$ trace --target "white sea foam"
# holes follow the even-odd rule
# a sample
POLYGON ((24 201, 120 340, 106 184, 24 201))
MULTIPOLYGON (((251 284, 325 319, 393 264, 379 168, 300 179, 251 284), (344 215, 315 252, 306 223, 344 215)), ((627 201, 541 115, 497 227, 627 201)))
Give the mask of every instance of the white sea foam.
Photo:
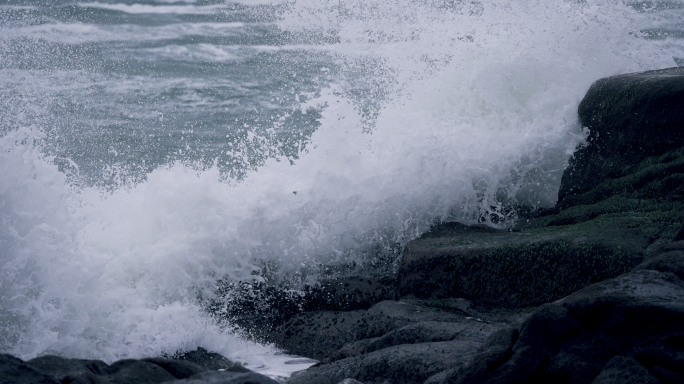
POLYGON ((237 22, 232 23, 178 23, 160 26, 144 26, 125 24, 114 25, 110 26, 74 23, 54 23, 34 25, 18 28, 0 28, 0 39, 4 40, 13 38, 28 37, 61 43, 78 44, 89 42, 128 41, 138 41, 143 40, 150 41, 180 38, 195 35, 217 37, 231 36, 248 24, 237 22))
MULTIPOLYGON (((107 193, 94 188, 70 188, 63 174, 30 143, 40 131, 22 127, 0 138, 0 237, 1 248, 0 349, 25 358, 47 353, 107 359, 148 356, 201 345, 257 366, 275 352, 221 331, 200 309, 197 292, 210 292, 216 278, 251 279, 262 264, 254 260, 270 260, 279 265, 279 273, 292 272, 303 266, 352 262, 367 269, 376 252, 400 246, 439 220, 486 221, 501 214, 501 204, 508 200, 540 206, 553 205, 565 162, 583 136, 575 108, 593 80, 610 74, 672 66, 672 52, 663 50, 661 44, 635 36, 648 17, 614 1, 579 2, 557 0, 510 2, 338 1, 311 0, 292 3, 279 26, 311 40, 333 34, 340 40, 336 64, 344 68, 340 82, 313 95, 300 109, 322 108, 319 128, 293 165, 285 159, 271 159, 240 181, 221 182, 217 168, 199 172, 177 164, 154 170, 143 183, 107 193), (355 96, 349 86, 357 71, 373 74, 378 94, 355 96), (377 103, 376 113, 370 118, 359 111, 370 102, 377 103)), ((305 278, 312 283, 317 277, 314 268, 305 278)), ((683 43, 669 41, 676 50, 683 43)), ((253 141, 261 138, 250 131, 253 141)))
POLYGON ((113 4, 96 2, 90 3, 79 3, 78 6, 86 8, 93 8, 111 10, 132 14, 211 14, 225 7, 222 5, 207 5, 203 6, 187 5, 160 5, 138 4, 127 4, 117 3, 113 4))

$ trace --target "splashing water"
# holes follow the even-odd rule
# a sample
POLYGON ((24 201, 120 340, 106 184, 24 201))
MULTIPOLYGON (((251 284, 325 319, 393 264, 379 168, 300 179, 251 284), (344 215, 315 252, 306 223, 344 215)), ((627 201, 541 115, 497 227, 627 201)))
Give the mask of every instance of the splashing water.
POLYGON ((261 1, 205 5, 201 2, 116 2, 45 4, 2 2, 0 16, 0 114, 0 351, 26 358, 48 353, 105 359, 152 356, 202 346, 266 369, 282 369, 274 348, 253 344, 220 328, 203 312, 197 296, 210 294, 217 279, 290 279, 312 283, 331 268, 346 273, 389 273, 404 244, 437 222, 449 220, 507 226, 516 216, 505 208, 520 204, 542 208, 554 205, 564 165, 584 134, 576 119, 576 107, 593 80, 614 74, 673 66, 684 54, 682 3, 626 3, 618 1, 416 1, 410 0, 308 1, 272 3, 261 1))

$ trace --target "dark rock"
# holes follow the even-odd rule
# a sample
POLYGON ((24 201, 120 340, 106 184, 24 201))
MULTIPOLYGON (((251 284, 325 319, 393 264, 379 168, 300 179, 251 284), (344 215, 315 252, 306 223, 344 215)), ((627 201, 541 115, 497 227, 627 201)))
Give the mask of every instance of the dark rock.
POLYGON ((656 270, 662 272, 670 272, 684 280, 684 251, 680 250, 675 250, 673 251, 665 252, 648 259, 634 269, 639 270, 643 269, 650 270, 656 270))
POLYGON ((333 359, 340 359, 365 354, 396 345, 457 340, 468 340, 482 343, 489 335, 504 326, 500 324, 490 324, 473 320, 467 321, 459 323, 429 322, 423 322, 412 324, 406 326, 389 332, 379 337, 363 340, 347 345, 340 349, 333 359))
POLYGON ((660 382, 644 367, 635 360, 631 358, 627 358, 622 356, 616 356, 609 361, 598 376, 591 384, 628 384, 632 383, 653 384, 660 384, 660 382))
MULTIPOLYGON (((241 367, 240 363, 236 363, 217 353, 208 351, 204 348, 198 347, 196 350, 179 353, 173 356, 173 360, 179 360, 192 363, 207 370, 230 369, 236 367, 241 367)), ((174 366, 179 369, 188 370, 193 369, 189 366, 182 368, 179 366, 174 366)))
POLYGON ((96 383, 101 382, 97 375, 106 375, 109 367, 107 364, 99 360, 70 359, 51 355, 47 355, 30 360, 26 363, 33 367, 49 374, 57 381, 61 382, 80 383, 96 383))
POLYGON ((422 298, 436 298, 463 297, 480 306, 503 308, 522 308, 535 306, 561 298, 587 285, 616 276, 630 270, 640 262, 644 251, 652 241, 647 234, 641 233, 632 220, 599 220, 573 227, 545 227, 517 232, 500 231, 453 224, 435 230, 411 242, 406 246, 399 274, 399 290, 402 295, 413 294, 422 298))
POLYGON ((238 372, 227 370, 225 371, 213 371, 200 373, 182 380, 177 380, 170 383, 177 384, 278 384, 278 382, 266 376, 247 370, 243 372, 238 372))
POLYGON ((462 322, 466 317, 461 313, 454 313, 438 308, 426 307, 410 301, 384 301, 375 305, 366 311, 361 310, 344 312, 309 312, 300 314, 283 323, 277 325, 274 331, 266 335, 265 339, 273 343, 291 353, 319 360, 323 360, 336 356, 338 351, 345 345, 361 340, 381 336, 387 333, 410 324, 427 321, 448 322, 462 322))
MULTIPOLYGON (((512 348, 519 336, 519 332, 517 328, 510 327, 501 329, 491 335, 483 345, 479 349, 476 355, 468 364, 469 367, 468 372, 492 371, 496 369, 510 358, 512 354, 512 348)), ((460 369, 452 368, 452 369, 442 372, 431 377, 427 380, 425 384, 446 384, 456 382, 459 378, 466 381, 470 378, 460 377, 464 375, 460 369)))
MULTIPOLYGON (((178 379, 184 379, 196 374, 206 371, 208 368, 201 366, 190 361, 178 360, 159 358, 147 358, 140 361, 154 364, 164 369, 178 379)), ((213 362, 213 365, 217 365, 213 362)))
POLYGON ((127 384, 131 383, 142 384, 147 384, 160 383, 177 379, 172 374, 155 364, 132 359, 126 359, 115 362, 107 368, 107 381, 116 384, 127 384))
MULTIPOLYGON (((503 361, 499 360, 486 364, 472 363, 458 375, 457 383, 515 383, 538 382, 592 383, 607 368, 606 375, 611 372, 607 363, 616 356, 634 359, 659 378, 670 373, 677 375, 681 373, 682 361, 684 310, 684 282, 672 274, 649 270, 640 270, 617 278, 592 285, 554 303, 541 307, 521 326, 519 339, 513 344, 510 355, 503 361)), ((472 362, 487 360, 482 350, 472 362)))
POLYGON ((304 356, 318 360, 324 360, 340 349, 344 345, 357 340, 359 330, 368 325, 368 320, 365 310, 345 312, 309 312, 300 314, 281 324, 278 324, 276 329, 265 336, 265 339, 293 354, 304 356))
POLYGON ((684 376, 675 373, 664 368, 660 366, 655 366, 651 368, 652 373, 664 384, 679 384, 684 382, 684 376))
POLYGON ((406 245, 399 276, 399 290, 401 295, 412 294, 422 298, 464 297, 477 305, 502 308, 535 306, 558 299, 583 287, 627 272, 645 258, 649 258, 670 240, 684 238, 684 91, 684 67, 617 76, 599 80, 591 88, 579 107, 580 121, 591 130, 587 144, 576 151, 564 173, 557 205, 506 231, 454 223, 443 224, 406 245))
POLYGON ((0 354, 0 384, 58 384, 58 382, 50 376, 34 368, 17 358, 6 354, 0 354))
POLYGON ((615 76, 598 80, 591 87, 580 104, 578 112, 581 124, 589 129, 588 145, 579 149, 570 160, 569 165, 563 175, 559 197, 559 205, 564 206, 564 201, 571 195, 587 192, 606 179, 623 176, 634 166, 649 156, 657 156, 684 145, 684 132, 681 128, 684 124, 684 68, 670 68, 661 70, 615 76))
POLYGON ((682 226, 678 232, 673 239, 673 242, 681 241, 684 240, 684 225, 682 225, 682 226))
POLYGON ((348 378, 336 384, 364 384, 356 380, 349 378, 348 378))
POLYGON ((269 342, 267 334, 278 331, 275 327, 302 313, 324 311, 350 311, 366 309, 381 301, 397 299, 396 280, 389 278, 374 278, 354 276, 338 278, 324 279, 313 286, 307 284, 300 292, 289 287, 278 287, 263 283, 258 283, 219 281, 214 298, 206 302, 207 309, 220 321, 238 327, 246 335, 258 341, 269 342))
POLYGON ((291 384, 336 384, 348 377, 367 384, 388 382, 407 383, 422 383, 431 376, 447 369, 463 365, 472 357, 481 343, 469 341, 458 340, 454 341, 395 346, 366 354, 337 361, 327 364, 322 364, 296 374, 287 382, 291 384))
POLYGON ((388 278, 376 279, 352 276, 354 277, 349 277, 333 279, 327 279, 314 286, 306 286, 304 292, 304 303, 302 307, 303 311, 347 311, 364 309, 368 309, 375 304, 387 300, 397 300, 396 281, 388 278))

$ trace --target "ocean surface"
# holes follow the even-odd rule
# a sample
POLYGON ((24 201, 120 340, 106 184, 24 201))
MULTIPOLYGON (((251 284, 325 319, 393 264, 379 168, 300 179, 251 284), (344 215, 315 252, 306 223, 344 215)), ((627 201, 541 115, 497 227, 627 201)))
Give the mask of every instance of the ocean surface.
POLYGON ((622 73, 684 65, 684 1, 536 0, 358 0, 130 1, 0 0, 0 351, 28 359, 45 353, 106 360, 158 356, 201 346, 247 364, 249 368, 280 378, 308 366, 270 346, 252 343, 208 315, 200 298, 211 298, 218 280, 281 283, 295 289, 328 276, 392 273, 404 245, 437 222, 449 220, 506 227, 516 220, 515 206, 548 207, 555 203, 563 167, 587 132, 577 122, 576 109, 589 85, 598 78, 622 73))

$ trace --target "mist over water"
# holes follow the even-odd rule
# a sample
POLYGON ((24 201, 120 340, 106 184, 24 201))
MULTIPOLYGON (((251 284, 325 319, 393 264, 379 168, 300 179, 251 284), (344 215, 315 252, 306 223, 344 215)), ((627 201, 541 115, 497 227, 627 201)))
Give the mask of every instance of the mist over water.
POLYGON ((274 348, 253 344, 221 328, 203 311, 197 295, 210 296, 217 279, 310 283, 330 274, 390 274, 404 244, 436 223, 449 220, 505 226, 516 220, 511 206, 549 207, 555 203, 563 167, 585 134, 577 122, 576 107, 593 80, 614 74, 675 66, 684 58, 684 3, 599 1, 465 1, 359 0, 267 2, 140 1, 52 2, 0 1, 0 350, 25 359, 48 353, 110 360, 152 356, 203 346, 268 372, 286 374, 274 348))

